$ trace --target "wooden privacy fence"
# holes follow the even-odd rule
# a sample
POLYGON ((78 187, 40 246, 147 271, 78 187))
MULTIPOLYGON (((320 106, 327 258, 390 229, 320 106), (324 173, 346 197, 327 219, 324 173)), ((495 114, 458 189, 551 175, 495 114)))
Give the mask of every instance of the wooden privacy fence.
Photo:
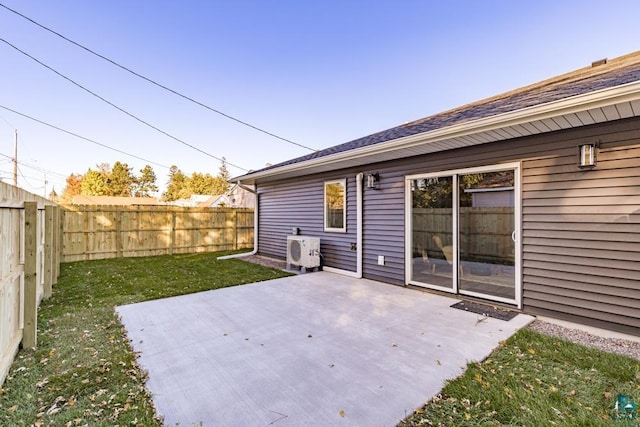
POLYGON ((45 199, 4 183, 0 182, 0 385, 2 385, 20 345, 31 348, 37 346, 37 310, 43 298, 50 298, 53 287, 59 277, 61 232, 60 223, 60 208, 45 199))
POLYGON ((97 259, 144 256, 243 249, 253 248, 254 209, 238 208, 215 208, 160 206, 105 206, 75 205, 64 206, 63 221, 63 262, 97 259))
MULTIPOLYGON (((505 262, 505 260, 513 260, 514 255, 513 250, 512 233, 514 229, 514 213, 512 207, 461 207, 459 211, 459 242, 461 259, 465 260, 489 262, 505 262)), ((452 209, 442 208, 414 208, 412 217, 413 227, 412 231, 413 237, 414 256, 420 256, 421 250, 426 249, 429 256, 436 258, 443 258, 442 252, 433 240, 433 236, 438 235, 445 246, 452 244, 452 209)))

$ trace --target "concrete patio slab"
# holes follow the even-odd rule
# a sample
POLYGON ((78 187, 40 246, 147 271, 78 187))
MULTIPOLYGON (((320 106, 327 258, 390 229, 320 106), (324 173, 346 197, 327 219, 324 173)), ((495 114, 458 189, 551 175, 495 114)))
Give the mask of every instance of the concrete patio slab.
POLYGON ((148 384, 156 407, 168 426, 393 426, 440 391, 445 381, 461 374, 468 362, 483 360, 498 344, 534 319, 522 314, 507 322, 451 308, 456 299, 363 279, 355 279, 326 272, 317 272, 258 283, 117 307, 141 366, 149 373, 148 384))

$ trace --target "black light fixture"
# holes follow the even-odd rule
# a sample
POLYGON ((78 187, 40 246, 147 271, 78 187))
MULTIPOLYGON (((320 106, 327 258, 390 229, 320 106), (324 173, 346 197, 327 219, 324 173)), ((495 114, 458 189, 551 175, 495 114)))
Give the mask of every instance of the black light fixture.
POLYGON ((595 143, 590 143, 579 145, 578 158, 578 168, 592 168, 596 166, 597 154, 597 150, 598 146, 597 142, 593 142, 595 143))
POLYGON ((380 177, 378 172, 373 172, 375 173, 371 173, 367 174, 366 179, 366 187, 372 189, 379 189, 379 185, 380 177))

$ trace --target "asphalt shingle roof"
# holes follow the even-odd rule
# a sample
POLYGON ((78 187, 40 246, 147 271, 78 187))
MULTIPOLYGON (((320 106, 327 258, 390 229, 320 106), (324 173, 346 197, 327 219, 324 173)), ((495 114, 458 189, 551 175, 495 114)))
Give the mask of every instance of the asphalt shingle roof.
POLYGON ((604 64, 591 66, 512 91, 427 117, 312 153, 261 169, 264 171, 311 160, 426 132, 444 128, 470 121, 489 117, 600 90, 614 87, 640 80, 640 51, 608 61, 604 64))

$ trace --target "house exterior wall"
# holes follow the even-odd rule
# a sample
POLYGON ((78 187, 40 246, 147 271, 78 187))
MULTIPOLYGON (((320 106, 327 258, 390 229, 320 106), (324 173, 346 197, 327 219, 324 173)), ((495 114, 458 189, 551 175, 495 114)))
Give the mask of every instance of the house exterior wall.
POLYGON ((317 176, 310 179, 279 182, 275 184, 258 185, 259 203, 259 253, 278 258, 286 258, 286 235, 291 235, 294 227, 300 228, 300 235, 316 236, 321 238, 321 251, 324 264, 336 268, 352 271, 356 271, 356 251, 351 249, 351 243, 356 243, 356 185, 355 174, 343 172, 336 174, 317 176), (346 214, 347 229, 346 233, 324 231, 324 181, 346 178, 347 187, 346 214))
MULTIPOLYGON (((586 171, 577 170, 575 142, 563 141, 555 156, 523 161, 523 305, 529 312, 572 320, 587 318, 592 325, 609 328, 640 335, 640 127, 635 119, 611 134, 601 132, 615 129, 614 125, 592 129, 601 143, 596 169, 586 171)), ((579 137, 578 142, 590 142, 579 137)))
POLYGON ((405 283, 404 177, 408 175, 474 167, 517 161, 521 163, 522 201, 522 264, 523 308, 526 312, 571 320, 640 335, 640 119, 634 118, 576 129, 505 141, 372 165, 364 165, 359 169, 342 170, 328 175, 304 177, 291 181, 259 185, 260 201, 259 252, 273 256, 285 257, 286 236, 292 227, 300 227, 303 234, 320 236, 326 265, 354 271, 356 253, 348 248, 355 239, 355 174, 376 171, 380 173, 380 190, 365 188, 363 192, 363 275, 367 278, 400 285, 405 283), (345 177, 348 181, 348 227, 345 235, 323 232, 323 181, 345 177), (577 169, 577 145, 595 140, 600 142, 597 167, 592 170, 577 169), (377 255, 385 255, 385 266, 377 265, 377 255))
POLYGON ((240 187, 236 187, 227 195, 229 207, 234 207, 255 208, 255 199, 254 194, 240 187))

